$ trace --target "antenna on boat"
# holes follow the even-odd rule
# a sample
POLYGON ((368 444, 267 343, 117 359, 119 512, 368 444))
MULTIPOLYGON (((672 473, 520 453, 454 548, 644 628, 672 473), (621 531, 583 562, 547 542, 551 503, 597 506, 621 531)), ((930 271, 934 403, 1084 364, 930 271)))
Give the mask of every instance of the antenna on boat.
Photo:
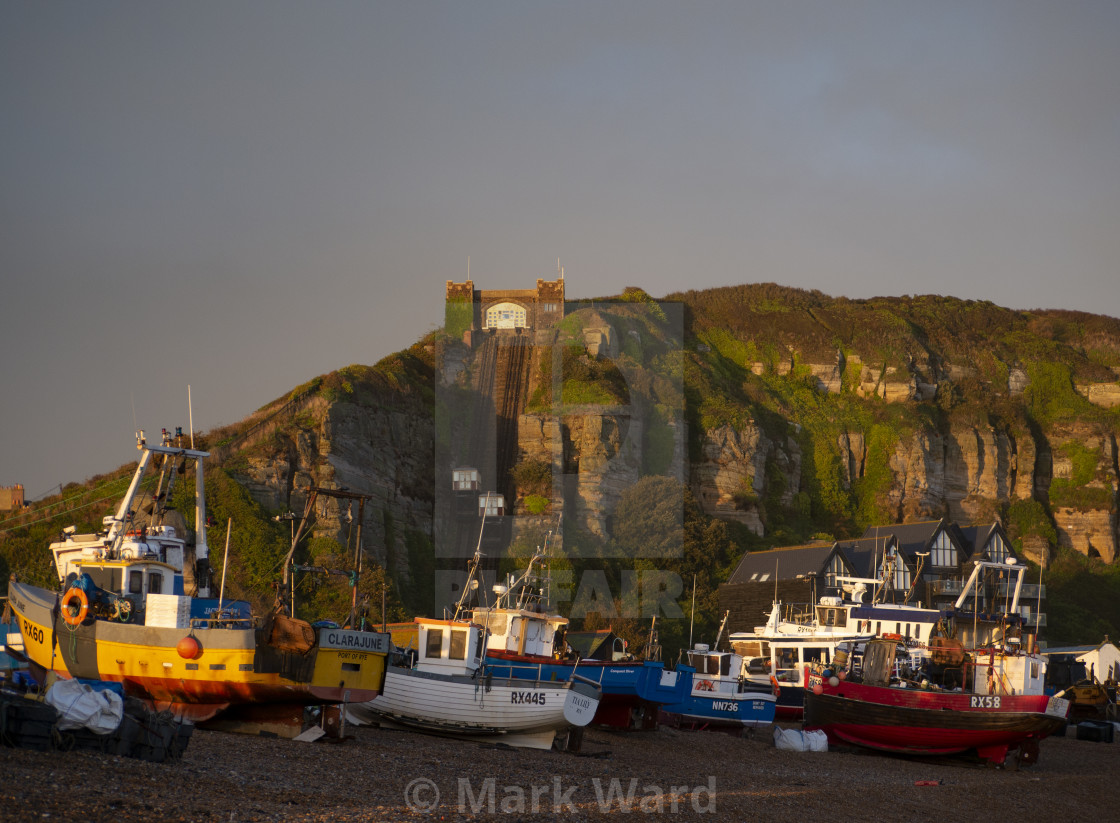
POLYGON ((195 448, 194 438, 193 415, 193 408, 191 396, 191 388, 188 383, 188 406, 189 420, 191 444, 191 450, 195 448))
POLYGON ((228 555, 232 523, 232 516, 227 521, 227 533, 224 552, 222 576, 217 616, 218 620, 221 620, 221 615, 224 596, 224 589, 226 577, 226 573, 228 566, 228 555))
POLYGON ((696 577, 695 572, 693 577, 692 598, 692 602, 690 618, 690 632, 688 649, 693 649, 693 632, 695 612, 696 577))
POLYGON ((714 642, 711 648, 714 651, 718 651, 719 642, 727 623, 730 613, 730 609, 726 610, 722 620, 714 642))
POLYGON ((1035 618, 1035 644, 1038 644, 1038 638, 1041 633, 1042 626, 1040 616, 1042 593, 1043 567, 1040 561, 1040 567, 1038 597, 1035 618))
POLYGON ((468 577, 464 584, 460 598, 455 607, 452 619, 458 619, 465 607, 470 594, 473 590, 472 583, 477 587, 478 583, 475 579, 481 560, 481 545, 486 519, 489 509, 489 501, 491 492, 487 490, 484 502, 482 521, 480 526, 478 542, 470 564, 468 577))

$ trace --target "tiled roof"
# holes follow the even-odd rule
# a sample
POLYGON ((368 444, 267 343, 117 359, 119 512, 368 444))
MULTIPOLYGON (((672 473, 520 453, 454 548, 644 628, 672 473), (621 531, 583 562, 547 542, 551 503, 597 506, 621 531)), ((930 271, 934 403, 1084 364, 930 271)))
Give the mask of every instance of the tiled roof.
POLYGON ((773 581, 777 572, 777 579, 789 580, 802 576, 814 575, 822 572, 833 550, 834 543, 816 543, 811 545, 796 546, 757 552, 749 552, 744 555, 728 582, 734 584, 756 581, 773 581))
POLYGON ((912 557, 918 552, 927 551, 939 529, 948 526, 944 520, 936 520, 913 523, 891 524, 882 526, 870 527, 865 531, 863 538, 883 537, 893 534, 897 539, 900 547, 905 554, 912 557))
MULTIPOLYGON (((891 534, 884 531, 878 538, 868 537, 838 542, 839 549, 844 555, 853 570, 853 576, 859 577, 872 578, 878 577, 877 567, 881 562, 885 550, 889 549, 895 543, 891 534)), ((913 559, 902 552, 901 556, 908 566, 913 566, 913 559)))

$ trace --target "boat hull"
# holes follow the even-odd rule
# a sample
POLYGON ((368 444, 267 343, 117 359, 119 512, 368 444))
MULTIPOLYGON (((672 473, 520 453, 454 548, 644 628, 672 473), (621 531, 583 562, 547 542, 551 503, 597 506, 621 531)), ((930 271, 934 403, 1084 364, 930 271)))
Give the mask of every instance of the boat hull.
POLYGON ((569 662, 546 658, 526 658, 490 653, 487 658, 488 669, 496 676, 547 681, 567 681, 575 674, 600 684, 602 697, 593 720, 595 724, 618 728, 655 727, 659 707, 680 702, 687 696, 691 687, 691 668, 667 671, 662 662, 650 661, 616 662, 588 660, 569 662))
POLYGON ((1001 763, 1008 751, 1052 734, 1067 721, 1068 702, 1042 695, 976 695, 963 692, 937 692, 842 682, 838 687, 824 685, 819 695, 813 690, 805 690, 805 729, 822 729, 833 744, 847 744, 905 755, 946 755, 976 750, 984 757, 1001 763))
POLYGON ((763 693, 714 694, 694 691, 683 701, 665 706, 663 712, 668 722, 676 726, 689 726, 699 728, 724 728, 733 729, 754 728, 772 724, 775 717, 776 698, 771 694, 763 693))
POLYGON ((296 662, 302 676, 292 677, 284 673, 286 658, 262 652, 254 628, 163 628, 90 619, 78 626, 69 626, 55 610, 56 594, 43 589, 13 581, 9 587, 9 598, 24 640, 25 651, 35 677, 42 683, 49 671, 61 676, 120 682, 128 695, 143 699, 157 710, 169 709, 178 717, 195 722, 207 721, 230 706, 246 704, 309 704, 371 700, 380 693, 384 675, 386 654, 348 648, 317 648, 296 662), (182 657, 176 647, 188 634, 198 642, 199 653, 192 659, 182 657))
POLYGON ((384 690, 380 696, 360 707, 362 719, 375 717, 380 721, 433 733, 476 739, 493 739, 514 745, 549 749, 557 732, 591 723, 601 697, 599 685, 580 680, 564 681, 527 680, 493 677, 443 674, 391 667, 386 673, 384 690))

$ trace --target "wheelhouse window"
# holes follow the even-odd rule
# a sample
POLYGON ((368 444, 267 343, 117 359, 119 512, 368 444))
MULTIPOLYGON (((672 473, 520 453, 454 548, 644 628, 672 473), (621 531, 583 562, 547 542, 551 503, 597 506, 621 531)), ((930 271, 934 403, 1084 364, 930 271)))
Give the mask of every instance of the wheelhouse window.
POLYGON ((143 593, 143 573, 138 570, 129 571, 129 594, 139 594, 143 593))
POLYGON ((158 594, 162 592, 163 575, 157 572, 149 573, 148 584, 148 593, 158 594))
POLYGON ((451 630, 449 658, 453 660, 465 660, 466 656, 467 638, 467 630, 451 630))
POLYGON ((438 629, 428 629, 427 634, 425 654, 426 658, 433 658, 437 659, 441 657, 442 639, 442 630, 438 629))
POLYGON ((716 675, 720 674, 720 661, 718 656, 701 653, 694 654, 690 653, 689 658, 690 665, 694 667, 699 674, 716 675))

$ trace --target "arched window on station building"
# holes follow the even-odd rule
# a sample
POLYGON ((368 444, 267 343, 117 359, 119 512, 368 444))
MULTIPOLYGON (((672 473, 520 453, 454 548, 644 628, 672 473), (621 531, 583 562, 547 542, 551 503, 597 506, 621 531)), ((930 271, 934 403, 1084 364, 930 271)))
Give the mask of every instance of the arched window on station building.
POLYGON ((524 328, 528 326, 526 309, 518 304, 507 302, 503 302, 494 305, 487 309, 485 317, 485 328, 507 329, 518 328, 524 328))

